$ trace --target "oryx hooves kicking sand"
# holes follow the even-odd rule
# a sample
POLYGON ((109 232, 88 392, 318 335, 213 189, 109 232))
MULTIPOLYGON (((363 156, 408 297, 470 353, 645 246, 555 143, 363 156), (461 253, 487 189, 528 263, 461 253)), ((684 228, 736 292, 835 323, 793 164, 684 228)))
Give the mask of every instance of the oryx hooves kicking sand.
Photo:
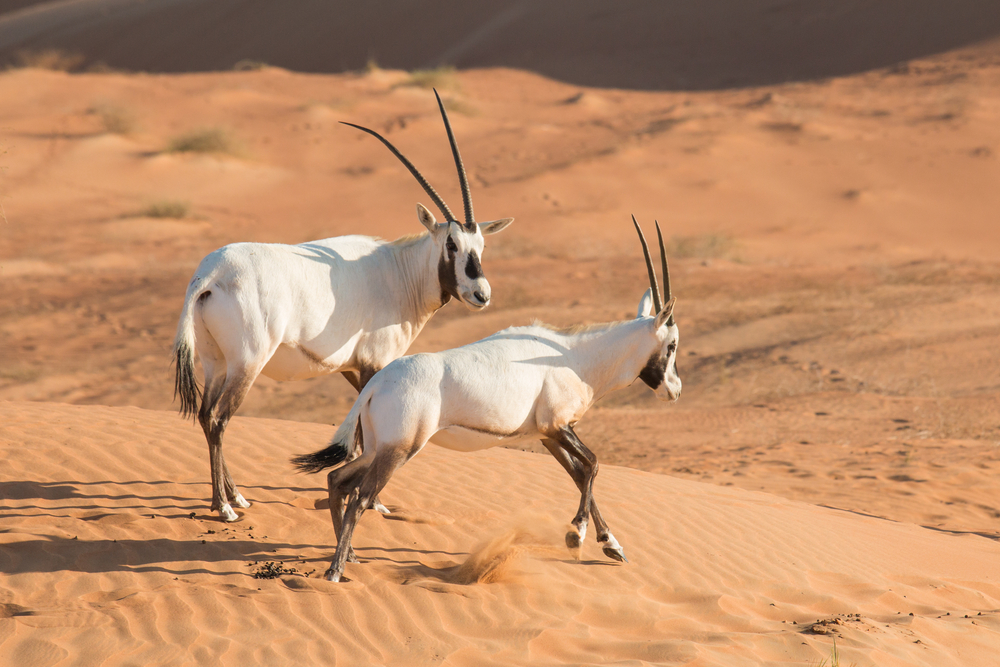
POLYGON ((200 264, 189 284, 172 353, 176 362, 175 394, 179 394, 183 416, 197 415, 208 441, 212 480, 212 506, 226 522, 239 518, 231 505, 247 509, 250 505, 238 491, 222 454, 223 432, 259 373, 277 380, 294 380, 341 372, 359 392, 376 372, 405 352, 433 314, 453 297, 475 311, 487 307, 492 294, 481 264, 485 235, 497 233, 512 223, 512 217, 475 224, 468 181, 443 103, 437 99, 456 164, 464 202, 465 222, 460 223, 427 180, 390 142, 372 130, 352 125, 378 138, 406 166, 446 218, 440 224, 423 205, 417 204, 418 219, 428 231, 391 242, 368 236, 344 236, 295 245, 239 243, 226 246, 208 255, 200 264), (200 392, 194 374, 194 351, 200 356, 204 371, 204 391, 200 392))
POLYGON ((571 476, 581 492, 580 506, 565 541, 570 549, 578 549, 586 533, 589 515, 595 523, 597 540, 607 556, 623 562, 627 559, 601 516, 591 490, 599 467, 596 456, 578 439, 573 427, 600 397, 642 379, 663 400, 677 400, 682 389, 675 362, 679 333, 673 317, 673 304, 662 237, 657 224, 666 300, 662 303, 645 240, 636 222, 650 278, 650 288, 641 299, 636 319, 563 331, 537 325, 507 329, 470 345, 438 353, 414 355, 398 359, 381 370, 364 389, 327 448, 292 460, 302 472, 316 472, 346 461, 363 433, 364 454, 328 474, 330 508, 338 540, 337 550, 325 578, 339 582, 347 560, 355 560, 350 541, 357 521, 393 473, 430 442, 458 451, 474 451, 521 439, 539 438, 571 476))

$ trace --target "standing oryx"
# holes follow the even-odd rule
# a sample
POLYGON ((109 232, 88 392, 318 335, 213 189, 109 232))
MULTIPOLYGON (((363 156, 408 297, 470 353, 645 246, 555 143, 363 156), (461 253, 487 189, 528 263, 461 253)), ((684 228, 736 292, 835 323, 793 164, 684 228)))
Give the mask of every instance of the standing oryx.
POLYGON ((673 317, 674 306, 662 237, 657 223, 666 302, 662 303, 643 233, 633 218, 643 248, 651 285, 640 301, 637 319, 564 331, 537 325, 507 329, 470 345, 438 353, 414 355, 398 359, 382 369, 364 389, 327 448, 292 460, 302 472, 315 472, 345 462, 363 433, 364 454, 328 474, 330 508, 338 539, 338 548, 325 578, 338 582, 348 559, 354 561, 351 539, 356 522, 393 473, 430 441, 456 451, 476 451, 520 439, 541 437, 543 443, 572 477, 581 492, 580 506, 565 539, 568 547, 578 550, 586 533, 588 516, 593 517, 599 542, 607 556, 624 562, 624 553, 601 516, 591 491, 598 468, 597 458, 578 438, 573 427, 599 398, 640 378, 662 399, 677 400, 682 389, 675 362, 679 333, 673 317))
POLYGON ((453 297, 476 311, 488 306, 492 294, 480 261, 484 246, 484 235, 499 232, 514 220, 510 218, 475 224, 467 177, 445 108, 438 95, 438 103, 458 171, 465 209, 465 223, 459 222, 432 186, 390 142, 370 129, 347 123, 378 138, 410 171, 446 218, 441 224, 422 204, 417 205, 418 218, 428 231, 389 243, 369 236, 344 236, 295 245, 244 243, 230 244, 208 255, 198 267, 188 287, 174 345, 176 365, 175 392, 180 395, 182 415, 197 415, 208 440, 212 479, 212 506, 226 522, 239 518, 230 505, 245 508, 250 505, 237 490, 222 454, 222 439, 227 423, 260 373, 278 380, 293 380, 340 372, 360 391, 380 368, 404 354, 431 316, 453 297), (201 406, 194 371, 194 350, 201 358, 205 377, 201 406))

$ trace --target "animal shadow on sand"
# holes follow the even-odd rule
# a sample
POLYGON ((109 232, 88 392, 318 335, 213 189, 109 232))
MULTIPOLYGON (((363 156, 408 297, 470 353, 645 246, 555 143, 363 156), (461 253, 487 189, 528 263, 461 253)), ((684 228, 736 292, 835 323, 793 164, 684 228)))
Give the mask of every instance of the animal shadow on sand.
MULTIPOLYGON (((122 526, 150 520, 192 522, 183 531, 200 533, 197 538, 113 539, 82 539, 57 535, 34 535, 29 539, 5 542, 0 550, 0 574, 70 571, 98 573, 121 571, 140 572, 166 572, 174 575, 207 574, 248 574, 244 571, 222 571, 177 565, 185 562, 216 563, 230 561, 274 560, 276 553, 300 552, 316 545, 255 540, 253 536, 223 535, 217 532, 219 525, 213 514, 201 513, 205 510, 201 492, 193 492, 190 496, 150 493, 149 489, 165 485, 206 487, 204 483, 182 483, 162 481, 98 481, 94 482, 18 480, 0 483, 0 520, 51 518, 106 523, 122 526), (123 493, 108 493, 107 488, 121 488, 123 493)), ((257 489, 304 492, 312 489, 261 487, 257 489)), ((260 501, 266 503, 283 504, 279 501, 260 501)))

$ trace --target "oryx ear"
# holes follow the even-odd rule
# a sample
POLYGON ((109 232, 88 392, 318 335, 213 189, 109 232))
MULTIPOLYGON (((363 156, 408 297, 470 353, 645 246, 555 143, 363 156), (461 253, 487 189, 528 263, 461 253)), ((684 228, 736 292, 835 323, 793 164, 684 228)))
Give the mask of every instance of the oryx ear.
POLYGON ((672 297, 669 301, 657 315, 655 322, 655 327, 659 328, 671 318, 676 301, 676 297, 672 297))
POLYGON ((432 232, 435 231, 436 225, 436 217, 423 205, 418 202, 417 207, 418 218, 425 228, 432 232))
POLYGON ((637 318, 646 317, 650 315, 653 307, 652 293, 651 289, 647 289, 640 301, 637 314, 637 318))
POLYGON ((494 234, 501 231, 511 224, 514 220, 514 218, 510 217, 483 223, 479 223, 480 232, 484 235, 494 234))

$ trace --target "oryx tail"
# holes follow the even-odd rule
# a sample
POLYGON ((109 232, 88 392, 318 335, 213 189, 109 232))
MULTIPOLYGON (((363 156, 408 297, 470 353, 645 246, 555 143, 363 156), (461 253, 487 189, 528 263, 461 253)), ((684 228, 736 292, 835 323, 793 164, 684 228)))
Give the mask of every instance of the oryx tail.
POLYGON ((175 398, 180 397, 180 412, 183 417, 196 417, 198 410, 198 403, 201 393, 195 376, 194 359, 195 346, 194 325, 194 307, 207 291, 212 276, 195 278, 189 285, 178 326, 173 349, 172 360, 176 364, 175 375, 175 398))
POLYGON ((313 453, 294 457, 291 461, 300 472, 309 473, 318 472, 337 465, 347 460, 351 453, 360 442, 361 430, 360 418, 362 409, 368 405, 372 395, 371 382, 361 394, 326 448, 313 453))

